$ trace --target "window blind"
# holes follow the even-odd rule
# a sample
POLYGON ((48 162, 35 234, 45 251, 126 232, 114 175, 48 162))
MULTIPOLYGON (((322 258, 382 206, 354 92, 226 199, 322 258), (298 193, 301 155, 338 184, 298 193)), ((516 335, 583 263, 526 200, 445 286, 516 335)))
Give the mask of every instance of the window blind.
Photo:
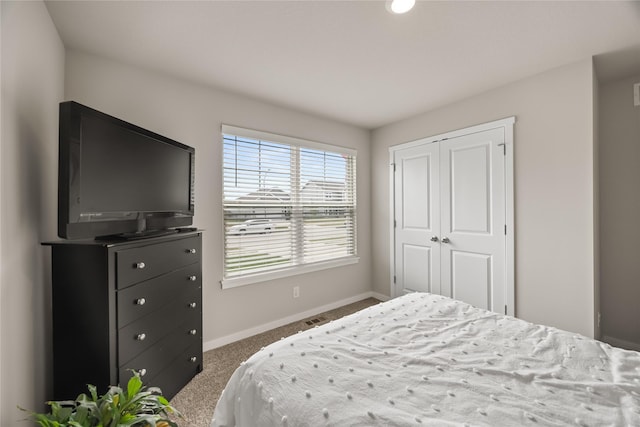
POLYGON ((356 256, 356 154, 353 150, 282 136, 223 125, 223 152, 224 264, 224 280, 264 274, 269 272, 295 269, 303 266, 356 256))

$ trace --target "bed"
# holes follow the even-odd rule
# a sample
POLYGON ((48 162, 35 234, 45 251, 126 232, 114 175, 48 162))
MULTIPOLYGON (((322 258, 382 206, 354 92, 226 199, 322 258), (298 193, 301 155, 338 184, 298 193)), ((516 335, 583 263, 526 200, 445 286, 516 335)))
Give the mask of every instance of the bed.
POLYGON ((640 426, 640 353, 620 349, 586 337, 487 311, 441 296, 423 293, 412 293, 368 308, 343 318, 283 339, 259 351, 242 364, 231 377, 216 406, 211 427, 306 426, 407 426, 411 425, 468 426, 640 426))

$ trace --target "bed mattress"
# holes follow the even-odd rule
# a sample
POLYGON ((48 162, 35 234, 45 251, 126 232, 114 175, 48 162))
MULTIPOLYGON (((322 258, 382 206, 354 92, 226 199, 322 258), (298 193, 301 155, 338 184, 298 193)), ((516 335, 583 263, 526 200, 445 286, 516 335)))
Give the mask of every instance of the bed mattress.
POLYGON ((354 314, 281 340, 263 349, 241 364, 230 379, 217 404, 211 426, 408 426, 413 425, 468 426, 640 426, 640 353, 623 350, 583 336, 487 311, 445 297, 422 293, 413 293, 373 306, 354 314))

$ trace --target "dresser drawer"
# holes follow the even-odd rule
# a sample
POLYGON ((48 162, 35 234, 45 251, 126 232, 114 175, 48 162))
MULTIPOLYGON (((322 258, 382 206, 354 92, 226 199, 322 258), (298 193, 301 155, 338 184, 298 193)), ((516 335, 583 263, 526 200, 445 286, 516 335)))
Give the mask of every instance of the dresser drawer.
POLYGON ((200 260, 201 240, 198 236, 128 249, 123 249, 116 252, 116 288, 122 289, 134 284, 191 264, 200 260))
POLYGON ((187 349, 197 345, 201 345, 201 325, 199 319, 197 321, 185 322, 133 359, 119 367, 119 381, 120 385, 125 385, 132 374, 130 370, 135 370, 139 372, 144 372, 144 382, 153 378, 170 364, 187 349), (195 335, 190 334, 193 329, 199 332, 195 335))
POLYGON ((201 299, 201 279, 200 275, 201 269, 200 262, 126 288, 117 292, 117 311, 118 327, 121 328, 134 321, 166 306, 174 310, 182 307, 199 308, 201 299))
POLYGON ((198 373, 202 371, 203 367, 202 358, 202 344, 198 343, 190 347, 182 353, 168 366, 164 370, 154 377, 150 378, 147 385, 160 388, 164 397, 170 400, 198 373))
POLYGON ((179 325, 186 321, 195 326, 192 328, 194 336, 201 336, 201 311, 192 309, 185 306, 181 307, 165 306, 166 307, 139 319, 120 329, 118 333, 118 365, 121 366, 150 347, 175 329, 179 325))

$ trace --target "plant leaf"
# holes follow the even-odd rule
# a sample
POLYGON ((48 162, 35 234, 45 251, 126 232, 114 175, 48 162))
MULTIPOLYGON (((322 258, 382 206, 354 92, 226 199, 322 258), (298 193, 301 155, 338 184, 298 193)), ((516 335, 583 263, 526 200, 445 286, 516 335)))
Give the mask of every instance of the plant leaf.
POLYGON ((97 390, 95 386, 90 384, 88 386, 93 402, 97 401, 98 397, 97 396, 97 390))
POLYGON ((142 381, 140 377, 139 373, 138 373, 134 371, 134 375, 129 379, 127 387, 127 393, 129 398, 133 397, 141 390, 142 386, 142 381))

